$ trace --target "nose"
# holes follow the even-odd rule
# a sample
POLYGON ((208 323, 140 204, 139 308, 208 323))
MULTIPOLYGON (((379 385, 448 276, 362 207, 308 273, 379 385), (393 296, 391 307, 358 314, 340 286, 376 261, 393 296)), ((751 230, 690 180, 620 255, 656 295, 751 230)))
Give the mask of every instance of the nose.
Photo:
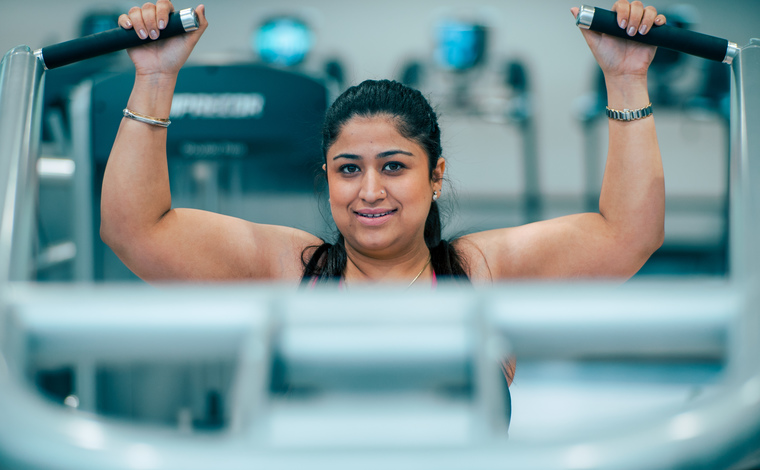
POLYGON ((374 171, 369 171, 364 174, 360 190, 359 197, 368 203, 374 203, 385 198, 386 193, 381 175, 374 171))

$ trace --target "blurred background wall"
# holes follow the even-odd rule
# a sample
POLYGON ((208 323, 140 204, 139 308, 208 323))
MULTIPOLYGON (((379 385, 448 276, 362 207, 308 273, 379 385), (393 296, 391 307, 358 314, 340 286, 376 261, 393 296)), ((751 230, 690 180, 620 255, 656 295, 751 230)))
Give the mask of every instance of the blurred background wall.
MULTIPOLYGON (((197 57, 218 54, 251 55, 250 34, 267 14, 284 11, 306 11, 316 31, 316 54, 338 56, 345 63, 349 84, 369 78, 396 78, 406 60, 415 56, 425 57, 432 53, 434 21, 451 9, 468 11, 485 20, 493 29, 491 52, 493 58, 518 56, 524 59, 532 72, 537 99, 542 182, 548 191, 560 194, 579 191, 582 178, 582 140, 572 116, 574 101, 592 86, 594 63, 568 9, 580 5, 578 1, 556 0, 541 2, 449 0, 444 2, 431 0, 404 1, 400 0, 367 1, 325 0, 314 1, 280 0, 276 2, 233 0, 211 0, 206 3, 210 27, 196 50, 197 57)), ((96 3, 84 0, 17 2, 3 0, 0 33, 0 50, 5 51, 22 43, 34 48, 76 37, 81 17, 91 8, 109 5, 124 5, 125 12, 131 3, 104 0, 96 3)), ((654 5, 664 7, 688 2, 699 14, 698 31, 727 38, 743 46, 753 37, 760 37, 760 3, 756 0, 737 0, 729 3, 706 0, 677 1, 663 0, 654 5)), ((500 164, 502 160, 517 157, 508 155, 481 155, 475 141, 466 147, 460 144, 447 148, 451 163, 452 176, 458 180, 458 174, 469 175, 469 160, 481 170, 500 164)), ((666 168, 683 150, 677 147, 664 149, 666 168)), ((667 174, 669 184, 677 185, 678 179, 692 177, 669 170, 667 174)), ((457 136, 457 129, 445 128, 444 138, 451 143, 457 136)), ((613 2, 595 5, 609 9, 613 2)), ((176 8, 195 6, 178 2, 176 8)), ((696 149, 701 142, 692 140, 696 149)))

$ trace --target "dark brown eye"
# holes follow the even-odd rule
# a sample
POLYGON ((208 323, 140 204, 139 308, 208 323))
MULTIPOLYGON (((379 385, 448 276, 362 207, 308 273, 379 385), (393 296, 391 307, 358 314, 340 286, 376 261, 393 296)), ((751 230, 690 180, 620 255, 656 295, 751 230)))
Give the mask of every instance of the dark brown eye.
POLYGON ((354 164, 345 164, 341 166, 340 166, 338 171, 341 173, 350 174, 358 172, 360 170, 358 166, 354 164))
POLYGON ((395 172, 404 169, 405 167, 402 163, 398 162, 388 162, 384 167, 384 169, 391 172, 395 172))

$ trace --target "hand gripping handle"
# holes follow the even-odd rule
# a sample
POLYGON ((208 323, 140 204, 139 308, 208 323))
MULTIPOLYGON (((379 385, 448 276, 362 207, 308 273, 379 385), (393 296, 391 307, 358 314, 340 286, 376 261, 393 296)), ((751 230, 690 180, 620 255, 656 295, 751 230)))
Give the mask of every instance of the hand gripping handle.
POLYGON ((582 28, 642 43, 670 49, 703 58, 730 64, 739 52, 739 46, 727 40, 668 25, 655 26, 645 35, 628 36, 624 29, 619 27, 616 13, 599 8, 582 5, 576 20, 576 25, 582 28))
MULTIPOLYGON (((42 61, 46 69, 52 69, 83 60, 152 42, 150 38, 144 40, 139 38, 133 29, 127 30, 120 27, 45 47, 35 51, 35 55, 42 61)), ((166 28, 160 32, 159 40, 197 30, 199 26, 199 21, 194 9, 190 8, 171 13, 166 28)))

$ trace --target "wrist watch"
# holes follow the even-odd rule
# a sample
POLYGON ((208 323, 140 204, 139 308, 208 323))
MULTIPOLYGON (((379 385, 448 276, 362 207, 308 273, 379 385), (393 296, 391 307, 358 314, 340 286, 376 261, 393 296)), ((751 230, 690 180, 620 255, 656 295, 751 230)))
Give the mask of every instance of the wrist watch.
POLYGON ((632 121, 641 119, 649 116, 653 114, 651 101, 647 106, 634 110, 627 109, 621 110, 612 109, 608 105, 606 108, 606 113, 609 118, 620 121, 632 121))

